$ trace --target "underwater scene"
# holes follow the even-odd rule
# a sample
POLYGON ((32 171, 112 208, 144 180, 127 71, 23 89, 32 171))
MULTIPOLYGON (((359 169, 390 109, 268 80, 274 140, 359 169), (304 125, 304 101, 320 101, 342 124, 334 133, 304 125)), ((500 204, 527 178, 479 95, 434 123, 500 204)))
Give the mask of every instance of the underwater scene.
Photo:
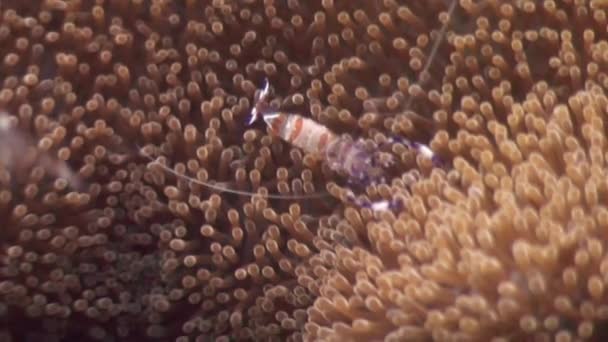
POLYGON ((225 342, 236 341, 377 342, 481 342, 608 341, 608 33, 608 0, 0 0, 0 342, 225 342))

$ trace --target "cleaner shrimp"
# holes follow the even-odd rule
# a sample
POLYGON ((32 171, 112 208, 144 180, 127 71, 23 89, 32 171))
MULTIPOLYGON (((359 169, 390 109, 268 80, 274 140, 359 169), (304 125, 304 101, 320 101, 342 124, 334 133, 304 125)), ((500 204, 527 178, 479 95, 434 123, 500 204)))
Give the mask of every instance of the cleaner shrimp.
MULTIPOLYGON (((332 171, 346 176, 349 184, 372 185, 387 183, 384 174, 385 169, 395 164, 394 158, 390 155, 383 154, 379 151, 370 151, 363 139, 353 140, 349 135, 337 135, 327 127, 313 120, 294 113, 286 113, 272 109, 267 101, 270 91, 268 80, 265 80, 264 88, 260 90, 247 125, 250 125, 259 120, 263 120, 267 126, 271 134, 302 150, 317 159, 325 162, 332 171)), ((439 163, 439 159, 428 146, 402 138, 389 138, 386 143, 395 143, 400 142, 409 148, 432 160, 435 164, 439 163)), ((369 202, 360 200, 355 197, 352 191, 348 191, 347 200, 361 206, 369 207, 374 210, 384 210, 394 207, 395 203, 391 203, 387 201, 369 202)))
MULTIPOLYGON (((311 119, 295 113, 282 112, 272 108, 269 104, 268 99, 270 92, 270 82, 266 79, 263 88, 258 91, 254 99, 254 104, 247 125, 251 125, 257 121, 263 120, 271 133, 279 138, 326 163, 332 171, 346 175, 349 183, 366 184, 385 184, 384 171, 395 163, 392 155, 382 154, 377 151, 369 151, 363 139, 354 140, 350 137, 337 135, 328 128, 311 119)), ((179 173, 156 160, 142 148, 139 148, 141 154, 166 171, 179 178, 185 179, 214 191, 231 193, 242 196, 261 196, 271 199, 287 199, 295 200, 328 197, 328 192, 321 192, 306 194, 284 194, 270 193, 264 194, 232 189, 220 183, 204 182, 179 173)), ((442 165, 441 159, 427 145, 409 140, 402 137, 388 137, 386 144, 400 143, 433 161, 433 165, 442 165)), ((372 202, 357 198, 350 189, 346 199, 357 206, 367 207, 375 211, 390 210, 400 205, 392 201, 384 200, 372 202)), ((458 1, 453 0, 448 10, 448 20, 442 27, 423 68, 421 74, 427 73, 442 41, 458 1)), ((405 107, 410 107, 413 98, 410 97, 405 107)))

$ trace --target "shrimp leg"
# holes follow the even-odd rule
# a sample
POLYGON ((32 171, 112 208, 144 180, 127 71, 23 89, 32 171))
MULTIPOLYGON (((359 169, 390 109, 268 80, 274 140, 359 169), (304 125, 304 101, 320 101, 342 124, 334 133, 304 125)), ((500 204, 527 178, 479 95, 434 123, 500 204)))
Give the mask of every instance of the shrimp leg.
POLYGON ((356 197, 353 192, 349 191, 346 196, 346 201, 350 203, 355 206, 359 207, 368 208, 375 212, 376 211, 384 211, 389 210, 394 211, 403 209, 404 204, 400 200, 396 199, 390 200, 386 200, 370 201, 366 199, 361 199, 356 197))

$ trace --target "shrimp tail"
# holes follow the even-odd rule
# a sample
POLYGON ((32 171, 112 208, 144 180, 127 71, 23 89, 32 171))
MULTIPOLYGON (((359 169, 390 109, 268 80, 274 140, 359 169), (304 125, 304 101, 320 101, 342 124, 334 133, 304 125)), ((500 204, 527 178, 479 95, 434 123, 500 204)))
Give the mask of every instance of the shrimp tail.
POLYGON ((264 113, 268 106, 267 104, 267 100, 269 93, 270 84, 267 77, 264 82, 264 86, 258 93, 255 97, 253 108, 247 119, 247 125, 249 126, 251 125, 263 117, 263 113, 264 113))

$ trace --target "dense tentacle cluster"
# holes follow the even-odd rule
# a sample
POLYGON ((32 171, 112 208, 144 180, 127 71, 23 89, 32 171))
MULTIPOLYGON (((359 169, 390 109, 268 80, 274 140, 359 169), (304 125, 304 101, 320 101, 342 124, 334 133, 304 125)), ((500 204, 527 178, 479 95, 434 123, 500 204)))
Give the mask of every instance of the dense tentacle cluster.
POLYGON ((520 340, 601 340, 606 333, 605 276, 605 204, 606 189, 605 154, 607 96, 603 71, 607 18, 600 2, 562 4, 552 1, 493 2, 477 3, 461 1, 461 9, 475 26, 466 30, 455 27, 447 36, 452 49, 441 88, 427 92, 427 99, 438 107, 434 114, 445 125, 434 136, 430 147, 452 158, 452 167, 447 172, 436 170, 415 183, 406 202, 407 209, 397 215, 373 215, 368 210, 347 210, 343 215, 321 221, 320 233, 331 246, 313 257, 328 271, 317 283, 320 297, 310 310, 306 333, 308 340, 357 340, 364 336, 369 340, 503 341, 520 340))
POLYGON ((598 339, 608 312, 604 302, 605 179, 606 55, 606 18, 604 1, 459 1, 454 12, 447 1, 271 1, 9 1, 0 5, 0 340, 50 339, 215 341, 242 340, 447 340, 598 339), (388 184, 349 186, 325 164, 268 134, 264 126, 245 126, 255 92, 266 77, 276 89, 270 105, 310 117, 338 133, 364 139, 372 150, 399 136, 426 143, 445 160, 444 169, 398 142, 384 149, 398 161, 386 170, 388 184), (393 212, 353 206, 346 198, 350 190, 370 200, 397 200, 405 206, 393 212), (249 197, 217 192, 180 176, 184 175, 223 188, 258 193, 249 197), (278 201, 265 195, 314 195, 327 190, 327 199, 278 201), (442 36, 444 23, 446 43, 432 47, 442 36))
MULTIPOLYGON (((331 1, 307 2, 188 2, 181 4, 163 1, 70 2, 57 0, 30 2, 8 1, 2 3, 0 33, 2 61, 0 107, 6 114, 0 138, 3 144, 22 142, 25 161, 16 157, 23 151, 2 149, 2 186, 0 197, 2 214, 0 288, 2 321, 14 327, 8 333, 18 340, 40 334, 98 339, 167 338, 182 340, 216 338, 299 339, 318 289, 311 280, 324 275, 309 258, 326 245, 316 233, 320 217, 331 212, 337 203, 330 200, 286 202, 264 199, 265 193, 306 194, 325 191, 326 181, 335 177, 327 167, 269 135, 262 128, 246 129, 244 124, 254 93, 266 76, 277 88, 275 105, 309 115, 324 124, 368 138, 384 130, 382 122, 403 109, 395 104, 408 96, 408 81, 426 58, 424 52, 440 23, 436 14, 446 6, 437 0, 428 8, 403 6, 390 2, 356 8, 331 1), (179 174, 227 188, 261 193, 252 198, 220 194, 163 170, 164 165, 179 174), (387 62, 392 66, 380 75, 374 65, 387 62), (393 93, 399 83, 402 94, 393 93), (405 29, 416 22, 416 30, 405 29)), ((404 115, 395 121, 412 131, 412 121, 404 115)), ((403 162, 412 167, 411 155, 403 162)))

